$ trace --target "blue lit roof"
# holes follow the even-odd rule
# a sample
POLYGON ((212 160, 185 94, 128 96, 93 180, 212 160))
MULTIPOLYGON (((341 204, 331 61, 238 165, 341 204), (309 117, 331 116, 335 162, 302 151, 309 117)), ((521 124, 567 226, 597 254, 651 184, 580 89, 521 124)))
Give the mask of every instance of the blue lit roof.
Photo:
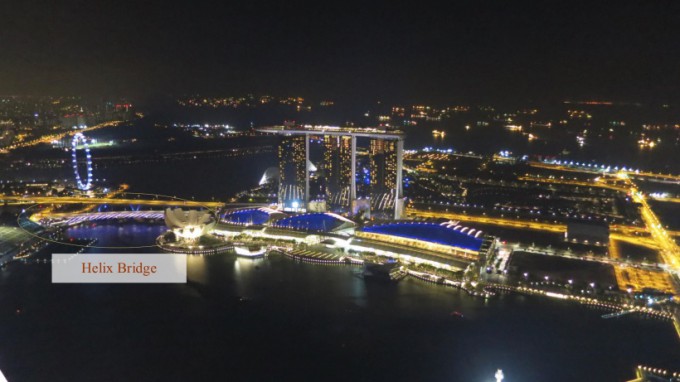
POLYGON ((280 219, 273 223, 273 226, 281 228, 286 228, 300 230, 330 232, 342 228, 354 226, 353 222, 339 215, 331 213, 307 213, 309 214, 304 214, 292 216, 280 219))
POLYGON ((272 214, 279 214, 281 212, 267 208, 251 208, 249 209, 242 209, 229 211, 222 216, 222 220, 226 222, 240 224, 246 224, 263 225, 269 220, 272 214))
POLYGON ((363 227, 361 231, 372 233, 390 235, 406 238, 420 240, 450 246, 458 247, 476 251, 480 249, 483 239, 478 237, 481 231, 469 230, 468 228, 453 224, 441 224, 426 222, 394 222, 392 223, 380 224, 363 227))

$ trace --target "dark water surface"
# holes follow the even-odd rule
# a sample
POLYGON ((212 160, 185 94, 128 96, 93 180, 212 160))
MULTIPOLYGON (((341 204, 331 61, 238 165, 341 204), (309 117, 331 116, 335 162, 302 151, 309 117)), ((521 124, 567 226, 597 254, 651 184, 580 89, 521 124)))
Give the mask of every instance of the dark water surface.
MULTIPOLYGON (((350 380, 441 381, 491 381, 496 368, 503 368, 507 381, 620 381, 630 377, 637 363, 677 369, 680 347, 671 323, 632 317, 608 320, 599 317, 606 312, 564 302, 509 294, 487 300, 472 298, 455 290, 406 279, 397 285, 363 280, 357 267, 301 264, 273 255, 263 260, 238 259, 230 254, 189 258, 187 285, 51 285, 49 264, 13 264, 0 271, 0 367, 11 382, 34 381, 112 381, 135 380, 174 381, 197 380, 272 381, 350 380), (462 319, 450 315, 457 310, 466 316, 462 319)), ((74 237, 98 237, 100 245, 140 245, 151 242, 163 228, 147 223, 84 226, 68 231, 74 237)))

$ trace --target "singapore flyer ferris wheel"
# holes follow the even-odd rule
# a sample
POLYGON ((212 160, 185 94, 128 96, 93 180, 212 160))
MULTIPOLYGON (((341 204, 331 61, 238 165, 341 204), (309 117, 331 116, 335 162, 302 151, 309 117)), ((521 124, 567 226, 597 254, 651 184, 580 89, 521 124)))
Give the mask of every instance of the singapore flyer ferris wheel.
POLYGON ((92 186, 92 162, 90 150, 88 142, 85 136, 81 133, 76 133, 73 137, 71 143, 72 161, 75 179, 78 189, 85 191, 90 189, 92 186), (77 150, 79 141, 81 143, 84 149, 86 158, 85 157, 87 173, 86 182, 83 182, 78 169, 78 165, 77 150))

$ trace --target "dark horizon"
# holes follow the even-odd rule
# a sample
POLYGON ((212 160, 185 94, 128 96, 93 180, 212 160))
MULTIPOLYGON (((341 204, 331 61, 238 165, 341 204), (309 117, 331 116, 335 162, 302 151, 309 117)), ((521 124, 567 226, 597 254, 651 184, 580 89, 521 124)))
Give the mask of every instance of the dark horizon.
POLYGON ((592 99, 634 102, 671 102, 679 99, 676 89, 680 83, 678 5, 670 1, 649 2, 631 1, 610 5, 575 2, 555 4, 526 3, 457 2, 448 8, 422 4, 407 7, 389 3, 365 5, 304 3, 300 2, 272 5, 264 2, 211 5, 173 2, 137 3, 129 2, 101 3, 70 1, 59 4, 27 1, 5 5, 1 13, 3 57, 0 61, 0 94, 124 96, 143 99, 170 94, 196 94, 235 95, 248 93, 303 96, 307 98, 367 101, 446 103, 460 101, 476 102, 592 99))

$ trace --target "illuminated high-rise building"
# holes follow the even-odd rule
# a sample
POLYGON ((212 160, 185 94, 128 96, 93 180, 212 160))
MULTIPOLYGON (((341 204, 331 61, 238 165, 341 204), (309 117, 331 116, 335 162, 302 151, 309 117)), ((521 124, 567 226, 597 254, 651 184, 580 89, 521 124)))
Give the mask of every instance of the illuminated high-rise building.
POLYGON ((324 138, 324 159, 323 166, 326 183, 326 193, 329 195, 337 193, 350 186, 352 174, 352 157, 351 136, 334 136, 326 135, 324 138))
POLYGON ((340 195, 342 200, 339 204, 348 205, 350 215, 370 213, 371 204, 376 204, 377 208, 382 211, 393 208, 395 220, 403 216, 404 200, 402 187, 403 133, 399 131, 391 131, 374 128, 351 128, 331 126, 275 126, 257 129, 262 132, 284 135, 284 139, 279 147, 279 164, 280 174, 279 203, 284 210, 295 211, 324 208, 310 198, 310 172, 316 171, 309 160, 310 152, 310 138, 323 136, 325 149, 323 171, 331 182, 330 188, 339 188, 340 192, 333 196, 340 195), (366 138, 370 139, 369 156, 370 189, 367 197, 357 197, 357 138, 366 138), (349 182, 349 187, 340 187, 349 182))
POLYGON ((293 198, 297 198, 297 190, 305 187, 305 173, 306 161, 305 144, 306 136, 291 136, 289 137, 284 137, 281 142, 278 149, 280 182, 279 187, 279 203, 286 204, 286 193, 293 198))
POLYGON ((370 174, 371 193, 382 193, 394 190, 397 182, 397 142, 393 140, 371 139, 369 150, 370 174))

